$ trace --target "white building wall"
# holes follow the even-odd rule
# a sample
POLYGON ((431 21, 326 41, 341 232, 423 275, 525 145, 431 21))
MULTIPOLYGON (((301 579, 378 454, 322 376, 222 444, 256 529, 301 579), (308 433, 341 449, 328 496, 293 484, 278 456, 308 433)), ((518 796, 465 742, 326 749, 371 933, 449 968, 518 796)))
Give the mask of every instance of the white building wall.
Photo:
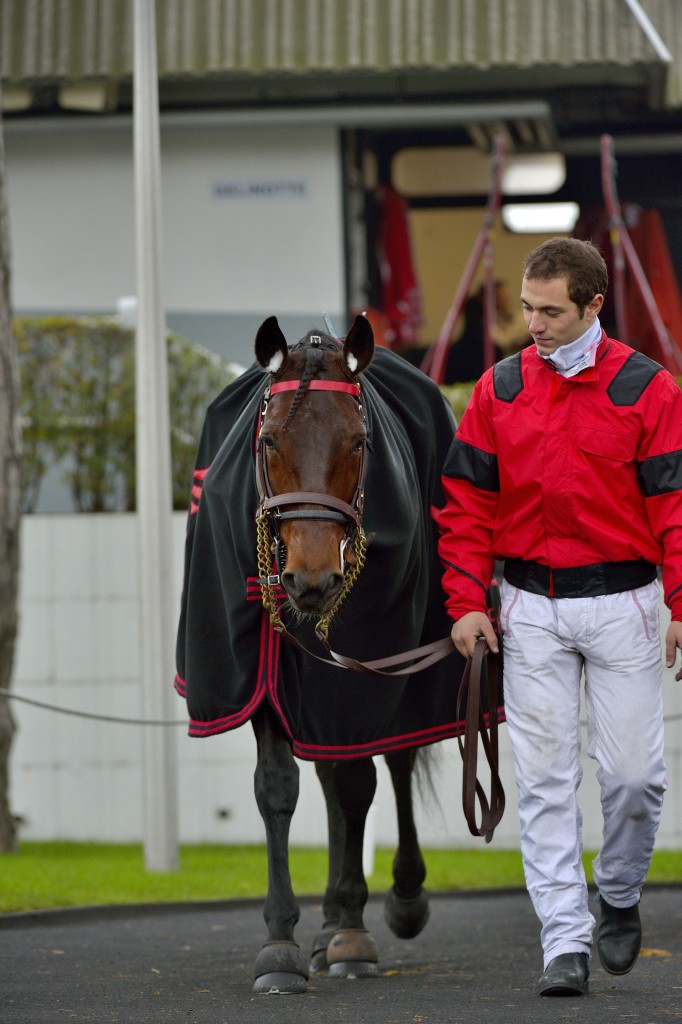
MULTIPOLYGON (((272 313, 299 332, 294 342, 328 310, 340 334, 345 303, 342 188, 338 130, 323 126, 262 126, 190 125, 162 120, 161 155, 163 225, 163 299, 170 326, 246 365, 251 363, 255 330, 272 313)), ((18 313, 114 313, 120 297, 135 295, 134 194, 132 127, 129 119, 9 123, 4 127, 13 265, 13 306, 18 313)))
MULTIPOLYGON (((18 695, 71 708, 112 716, 141 717, 140 649, 138 628, 137 535, 134 515, 31 515, 23 521, 21 621, 14 687, 18 695)), ((20 836, 27 839, 90 839, 108 841, 142 841, 142 759, 143 727, 77 718, 16 702, 12 705, 19 727, 12 758, 11 795, 13 809, 23 820, 20 836)), ((263 842, 264 832, 252 793, 255 746, 250 726, 213 738, 189 739, 184 724, 178 727, 179 819, 181 842, 263 842)), ((461 810, 461 761, 455 740, 436 746, 434 788, 438 806, 429 798, 418 810, 422 843, 433 847, 476 846, 483 841, 470 836, 461 810)), ((682 693, 672 671, 665 670, 666 739, 670 782, 659 837, 659 847, 678 847, 682 841, 682 693)), ((301 797, 291 830, 291 842, 302 845, 325 845, 324 805, 312 764, 301 763, 301 797)), ((493 844, 514 849, 518 844, 514 787, 506 729, 501 727, 501 769, 509 804, 493 844)), ((393 845, 396 833, 389 777, 383 760, 377 760, 379 783, 373 819, 377 844, 393 845)), ((601 835, 599 803, 592 762, 585 758, 585 779, 581 788, 586 848, 598 848, 601 835)), ((179 605, 185 514, 174 516, 174 553, 179 605)), ((184 722, 184 703, 177 698, 177 719, 184 722)), ((662 608, 663 629, 670 619, 662 608)))

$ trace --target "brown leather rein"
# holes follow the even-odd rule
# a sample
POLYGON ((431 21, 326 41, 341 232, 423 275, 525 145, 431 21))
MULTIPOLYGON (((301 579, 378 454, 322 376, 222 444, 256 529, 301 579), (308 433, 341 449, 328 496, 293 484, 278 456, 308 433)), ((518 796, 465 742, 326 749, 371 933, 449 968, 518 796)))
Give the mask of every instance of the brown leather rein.
MULTIPOLYGON (((473 657, 467 660, 457 693, 456 704, 458 722, 464 720, 464 728, 457 738, 463 765, 462 794, 463 811, 471 835, 485 837, 486 844, 492 841, 494 830, 501 820, 505 809, 505 792, 499 773, 498 683, 497 667, 492 658, 488 664, 488 713, 484 711, 481 702, 482 675, 486 657, 486 642, 481 636, 476 643, 473 657), (479 737, 490 774, 490 794, 488 798, 478 776, 478 745, 479 737), (480 824, 476 824, 477 804, 480 811, 480 824)), ((324 640, 330 659, 321 657, 308 649, 283 626, 279 631, 299 650, 322 663, 374 676, 397 676, 417 673, 453 653, 456 648, 450 637, 386 658, 363 662, 334 652, 324 640)))
MULTIPOLYGON (((459 722, 466 704, 464 731, 457 738, 463 765, 462 797, 464 814, 471 834, 485 837, 485 842, 490 842, 504 812, 505 796, 499 773, 497 666, 488 673, 488 715, 483 710, 481 704, 481 679, 486 651, 485 639, 479 638, 472 658, 468 658, 458 691, 456 705, 459 722), (477 776, 479 736, 491 776, 489 799, 477 776), (476 824, 477 801, 480 809, 480 825, 476 824)), ((267 517, 273 538, 277 544, 277 522, 288 519, 320 519, 346 523, 350 536, 363 536, 362 527, 366 457, 365 449, 352 505, 330 495, 313 492, 290 492, 272 495, 260 432, 270 395, 278 391, 295 390, 301 382, 294 380, 270 384, 264 396, 256 455, 256 474, 259 493, 259 512, 267 517), (302 504, 317 506, 312 509, 290 508, 302 504)), ((279 617, 270 615, 271 627, 306 655, 325 664, 378 677, 410 675, 423 670, 454 652, 456 648, 450 636, 396 655, 365 662, 334 652, 329 645, 326 633, 317 631, 317 635, 330 657, 324 658, 306 648, 286 627, 279 617)), ((345 391, 355 396, 362 409, 359 385, 327 380, 310 380, 308 389, 345 391)), ((279 582, 279 575, 260 580, 265 597, 266 590, 279 582)))

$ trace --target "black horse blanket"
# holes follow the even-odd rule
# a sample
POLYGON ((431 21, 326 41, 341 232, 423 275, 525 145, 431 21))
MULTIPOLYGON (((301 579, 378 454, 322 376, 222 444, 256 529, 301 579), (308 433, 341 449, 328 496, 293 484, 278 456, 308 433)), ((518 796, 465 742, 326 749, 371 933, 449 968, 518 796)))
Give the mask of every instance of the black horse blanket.
MULTIPOLYGON (((255 364, 218 396, 208 409, 200 443, 187 528, 185 570, 177 644, 176 690, 187 699, 190 736, 206 736, 237 728, 252 717, 263 700, 270 701, 298 757, 310 760, 356 758, 435 742, 461 733, 464 724, 457 716, 456 697, 465 662, 456 651, 436 664, 410 675, 380 678, 322 663, 302 652, 273 629, 262 607, 257 565, 255 518, 258 501, 254 466, 255 437, 267 375, 255 364)), ((369 429, 369 457, 363 525, 369 541, 365 566, 331 624, 329 639, 332 650, 364 662, 400 653, 448 636, 452 625, 445 612, 432 505, 441 506, 440 472, 453 436, 454 419, 438 387, 422 373, 391 352, 380 348, 361 379, 369 429)), ((286 627, 310 650, 325 658, 329 656, 314 634, 314 625, 298 622, 284 604, 281 614, 286 627)))

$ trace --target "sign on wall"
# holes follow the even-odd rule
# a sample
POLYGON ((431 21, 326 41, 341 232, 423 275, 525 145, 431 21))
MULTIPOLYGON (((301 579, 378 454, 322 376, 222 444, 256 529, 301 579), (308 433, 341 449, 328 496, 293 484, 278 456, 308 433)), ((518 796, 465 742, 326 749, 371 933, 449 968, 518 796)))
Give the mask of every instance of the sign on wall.
POLYGON ((304 200, 308 198, 308 181, 304 179, 230 179, 213 182, 211 188, 212 199, 219 200, 304 200))

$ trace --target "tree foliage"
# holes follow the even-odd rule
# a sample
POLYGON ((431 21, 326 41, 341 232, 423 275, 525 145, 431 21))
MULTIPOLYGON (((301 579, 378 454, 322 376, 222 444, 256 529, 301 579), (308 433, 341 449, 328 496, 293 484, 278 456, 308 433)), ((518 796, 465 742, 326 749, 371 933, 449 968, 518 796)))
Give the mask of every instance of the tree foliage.
MULTIPOLYGON (((135 509, 135 358, 134 331, 111 319, 53 317, 40 319, 18 318, 13 325, 20 366, 20 407, 24 438, 22 498, 24 511, 34 511, 38 504, 41 484, 48 471, 57 466, 61 481, 69 488, 76 510, 83 512, 129 511, 135 509)), ((186 509, 198 441, 207 404, 236 376, 231 363, 173 333, 167 337, 170 402, 173 507, 186 509)))

